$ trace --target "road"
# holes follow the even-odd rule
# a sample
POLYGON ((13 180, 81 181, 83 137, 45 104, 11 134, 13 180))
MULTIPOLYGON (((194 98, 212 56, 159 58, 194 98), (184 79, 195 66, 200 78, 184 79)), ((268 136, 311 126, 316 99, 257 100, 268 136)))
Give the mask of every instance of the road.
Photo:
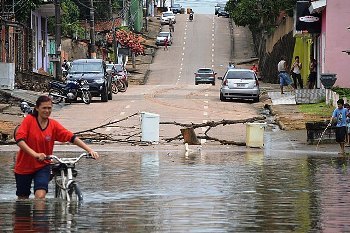
MULTIPOLYGON (((211 121, 244 119, 257 116, 255 104, 248 101, 219 102, 219 93, 220 83, 218 79, 215 86, 207 84, 194 85, 194 72, 201 67, 211 67, 219 74, 216 76, 223 76, 231 54, 231 39, 228 19, 211 15, 201 15, 197 14, 192 22, 188 22, 187 15, 177 15, 177 21, 173 35, 174 39, 173 45, 167 50, 159 49, 151 66, 151 71, 146 85, 139 86, 135 85, 129 86, 127 92, 114 95, 113 100, 106 103, 99 103, 98 97, 90 106, 78 103, 63 107, 60 111, 55 111, 52 116, 57 119, 65 126, 74 132, 95 127, 113 121, 122 119, 137 112, 147 112, 159 114, 161 122, 175 121, 181 123, 200 123, 211 121)), ((224 136, 226 140, 232 140, 245 141, 245 125, 231 125, 224 128, 218 127, 212 130, 213 136, 217 135, 224 136)), ((106 127, 98 132, 116 135, 126 135, 134 133, 129 127, 139 125, 139 118, 135 117, 126 121, 122 127, 106 127)), ((179 128, 170 126, 160 126, 160 139, 175 137, 180 133, 179 128)), ((201 134, 208 128, 202 128, 197 134, 201 134)), ((166 24, 162 30, 168 30, 166 24)))

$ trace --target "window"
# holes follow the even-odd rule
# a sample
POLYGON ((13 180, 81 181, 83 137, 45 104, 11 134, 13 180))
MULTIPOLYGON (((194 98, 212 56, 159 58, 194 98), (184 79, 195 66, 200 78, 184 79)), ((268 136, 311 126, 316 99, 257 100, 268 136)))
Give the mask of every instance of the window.
POLYGON ((247 71, 228 71, 228 73, 226 75, 226 79, 255 79, 255 74, 253 72, 247 71))

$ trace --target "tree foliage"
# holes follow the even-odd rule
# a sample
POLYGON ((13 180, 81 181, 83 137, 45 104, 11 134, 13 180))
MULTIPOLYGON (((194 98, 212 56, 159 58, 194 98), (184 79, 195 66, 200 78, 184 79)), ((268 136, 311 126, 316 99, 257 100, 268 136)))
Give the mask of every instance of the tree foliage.
MULTIPOLYGON (((143 37, 132 32, 128 30, 122 29, 120 29, 115 32, 115 38, 118 43, 123 47, 130 48, 132 52, 136 55, 140 55, 144 54, 144 47, 142 44, 144 41, 143 37)), ((112 44, 113 42, 113 34, 107 32, 106 36, 106 40, 108 44, 112 44)))
POLYGON ((13 12, 13 10, 15 14, 15 18, 17 22, 26 23, 28 20, 30 16, 30 12, 35 9, 43 3, 43 0, 31 0, 21 1, 5 0, 4 2, 4 6, 1 6, 0 9, 4 12, 13 12))
POLYGON ((293 13, 293 10, 297 1, 298 0, 229 0, 227 4, 227 9, 230 13, 230 15, 233 19, 236 25, 241 26, 248 26, 252 30, 267 30, 269 27, 274 26, 275 21, 282 10, 292 17, 293 13))

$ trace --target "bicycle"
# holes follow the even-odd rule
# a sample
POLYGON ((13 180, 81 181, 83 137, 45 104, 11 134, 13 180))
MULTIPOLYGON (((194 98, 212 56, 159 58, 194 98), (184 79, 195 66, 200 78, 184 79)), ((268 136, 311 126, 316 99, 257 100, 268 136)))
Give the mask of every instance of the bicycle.
POLYGON ((55 185, 55 198, 60 198, 69 202, 74 201, 79 202, 83 201, 83 195, 80 188, 75 179, 78 173, 75 169, 75 164, 83 157, 90 158, 94 158, 87 153, 82 153, 80 156, 72 158, 60 158, 53 155, 46 158, 51 160, 53 159, 59 163, 52 163, 51 175, 51 179, 54 179, 55 185))

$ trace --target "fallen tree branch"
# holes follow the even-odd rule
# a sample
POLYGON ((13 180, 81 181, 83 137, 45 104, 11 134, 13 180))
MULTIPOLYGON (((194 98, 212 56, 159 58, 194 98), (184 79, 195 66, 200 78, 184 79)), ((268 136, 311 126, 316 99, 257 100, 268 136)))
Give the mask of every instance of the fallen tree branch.
POLYGON ((81 131, 75 132, 76 135, 81 134, 87 132, 93 132, 94 130, 106 127, 116 123, 118 123, 122 121, 126 120, 134 116, 139 115, 139 113, 135 113, 122 119, 110 122, 96 127, 89 129, 81 131))
POLYGON ((175 122, 176 121, 170 122, 160 122, 160 124, 165 124, 163 125, 170 124, 188 128, 192 128, 209 127, 215 127, 219 125, 236 124, 243 123, 247 123, 261 120, 265 120, 265 117, 261 116, 258 117, 255 117, 246 119, 238 120, 224 120, 224 119, 220 121, 209 121, 205 123, 197 123, 199 124, 193 123, 187 124, 175 122))

